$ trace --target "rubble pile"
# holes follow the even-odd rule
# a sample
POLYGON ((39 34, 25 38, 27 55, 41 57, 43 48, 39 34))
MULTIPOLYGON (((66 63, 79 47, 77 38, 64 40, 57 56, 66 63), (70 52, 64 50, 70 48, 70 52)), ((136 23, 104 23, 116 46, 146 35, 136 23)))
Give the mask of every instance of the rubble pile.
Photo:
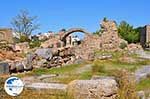
POLYGON ((6 60, 10 60, 11 61, 16 60, 20 60, 22 58, 22 54, 20 53, 15 53, 12 51, 0 50, 0 59, 1 61, 6 60))
POLYGON ((133 44, 129 44, 126 49, 127 49, 129 53, 136 53, 136 51, 141 51, 142 50, 143 52, 143 49, 141 45, 132 43, 133 44))
POLYGON ((41 49, 37 49, 34 53, 33 56, 34 54, 34 60, 33 58, 32 63, 34 68, 39 68, 44 67, 49 68, 53 67, 60 66, 67 64, 70 64, 74 62, 75 58, 75 56, 72 48, 68 48, 58 49, 56 52, 56 48, 54 52, 54 49, 46 48, 39 48, 41 49))
POLYGON ((30 47, 29 48, 29 43, 28 42, 24 42, 22 43, 18 43, 12 46, 12 50, 15 52, 21 52, 19 51, 26 52, 27 52, 30 47))

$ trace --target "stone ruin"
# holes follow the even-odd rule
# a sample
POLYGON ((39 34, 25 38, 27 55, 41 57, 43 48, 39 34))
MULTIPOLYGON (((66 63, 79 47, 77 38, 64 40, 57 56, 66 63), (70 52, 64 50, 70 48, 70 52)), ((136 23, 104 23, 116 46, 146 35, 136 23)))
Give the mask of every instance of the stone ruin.
POLYGON ((118 35, 117 27, 115 22, 113 21, 106 21, 108 20, 104 21, 101 23, 101 27, 103 32, 100 38, 101 39, 101 43, 99 44, 101 44, 101 48, 104 50, 109 50, 118 48, 120 46, 118 46, 120 42, 119 43, 120 37, 118 35))
POLYGON ((104 20, 106 21, 102 21, 101 25, 102 31, 101 35, 93 35, 85 30, 80 28, 74 28, 70 29, 67 31, 62 31, 59 33, 52 36, 48 40, 41 44, 41 47, 39 48, 34 49, 34 51, 28 51, 31 53, 24 58, 19 59, 11 61, 9 61, 10 67, 10 71, 14 72, 22 71, 26 71, 31 70, 34 68, 39 68, 44 67, 48 68, 65 65, 66 64, 71 64, 78 63, 82 62, 86 60, 94 60, 95 56, 94 52, 97 50, 107 50, 118 51, 120 50, 119 45, 120 47, 121 42, 126 42, 119 37, 116 24, 114 21, 108 20, 104 20), (75 32, 81 32, 85 34, 85 38, 81 41, 81 43, 77 45, 73 45, 70 37, 70 33, 71 34, 75 32))
POLYGON ((109 50, 115 51, 119 50, 119 46, 121 42, 126 42, 120 38, 118 34, 116 23, 114 21, 110 21, 106 20, 108 21, 102 21, 101 25, 102 31, 101 36, 94 35, 90 35, 86 36, 83 42, 79 46, 75 48, 76 56, 82 57, 81 58, 86 60, 90 60, 94 59, 94 51, 99 50, 107 50, 111 51, 109 50))
POLYGON ((3 41, 4 40, 10 43, 13 43, 13 36, 12 29, 8 28, 0 28, 0 41, 3 41))
POLYGON ((41 45, 42 47, 39 52, 40 53, 46 53, 52 54, 50 58, 42 58, 40 54, 36 54, 38 49, 35 51, 36 57, 33 62, 34 62, 34 66, 38 67, 37 68, 41 67, 45 67, 49 68, 53 67, 60 66, 67 64, 79 63, 85 60, 94 60, 94 52, 97 50, 110 50, 115 51, 119 50, 119 46, 122 41, 123 41, 118 35, 117 27, 115 22, 107 20, 108 21, 102 21, 101 25, 102 29, 102 31, 101 36, 95 35, 93 35, 83 29, 79 28, 74 28, 67 30, 69 31, 61 32, 61 33, 46 41, 41 45), (85 37, 81 43, 81 44, 74 46, 72 44, 70 38, 69 40, 70 34, 74 33, 75 32, 81 32, 85 34, 85 37), (50 50, 47 52, 45 50, 45 49, 50 50))

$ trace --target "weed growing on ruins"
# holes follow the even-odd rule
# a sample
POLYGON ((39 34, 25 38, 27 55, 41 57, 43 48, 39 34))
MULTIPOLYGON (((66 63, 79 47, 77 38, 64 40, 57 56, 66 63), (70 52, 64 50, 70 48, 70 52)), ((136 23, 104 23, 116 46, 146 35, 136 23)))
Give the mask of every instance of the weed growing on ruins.
POLYGON ((115 70, 115 72, 113 72, 113 77, 114 75, 119 85, 118 95, 118 99, 138 99, 136 92, 136 86, 135 81, 133 77, 128 71, 124 70, 115 70))

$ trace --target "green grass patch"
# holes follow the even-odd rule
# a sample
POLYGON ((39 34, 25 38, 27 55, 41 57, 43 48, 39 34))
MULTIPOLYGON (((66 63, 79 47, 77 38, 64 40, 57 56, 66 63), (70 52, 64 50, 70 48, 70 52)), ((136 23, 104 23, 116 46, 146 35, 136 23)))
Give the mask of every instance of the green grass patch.
POLYGON ((145 90, 150 89, 150 77, 146 79, 143 79, 143 80, 138 83, 140 84, 137 84, 136 88, 138 91, 141 90, 145 90))
POLYGON ((60 67, 50 68, 51 69, 42 68, 33 70, 33 73, 38 75, 45 74, 62 74, 71 72, 75 69, 80 67, 82 65, 80 64, 71 64, 73 65, 68 65, 60 67))
POLYGON ((92 72, 90 71, 85 71, 87 72, 83 72, 80 76, 79 79, 84 79, 82 80, 86 79, 84 80, 91 79, 92 75, 92 72))
POLYGON ((97 60, 93 62, 92 71, 93 74, 104 75, 110 75, 112 70, 113 71, 114 71, 118 69, 125 69, 131 72, 133 72, 139 68, 145 65, 146 65, 150 64, 150 61, 148 60, 138 61, 134 63, 132 63, 122 62, 117 59, 113 59, 111 60, 97 60))

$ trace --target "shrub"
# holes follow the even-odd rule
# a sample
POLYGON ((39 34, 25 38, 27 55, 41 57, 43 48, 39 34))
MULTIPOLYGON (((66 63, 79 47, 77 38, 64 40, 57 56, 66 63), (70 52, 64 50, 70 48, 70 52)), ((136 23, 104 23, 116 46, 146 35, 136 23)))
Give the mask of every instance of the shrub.
POLYGON ((30 39, 25 35, 21 35, 19 41, 20 42, 30 42, 30 39))
POLYGON ((33 41, 31 41, 29 45, 30 45, 30 48, 40 47, 41 43, 41 41, 37 40, 33 41))
POLYGON ((125 42, 121 42, 119 48, 123 49, 128 46, 127 45, 125 42))

